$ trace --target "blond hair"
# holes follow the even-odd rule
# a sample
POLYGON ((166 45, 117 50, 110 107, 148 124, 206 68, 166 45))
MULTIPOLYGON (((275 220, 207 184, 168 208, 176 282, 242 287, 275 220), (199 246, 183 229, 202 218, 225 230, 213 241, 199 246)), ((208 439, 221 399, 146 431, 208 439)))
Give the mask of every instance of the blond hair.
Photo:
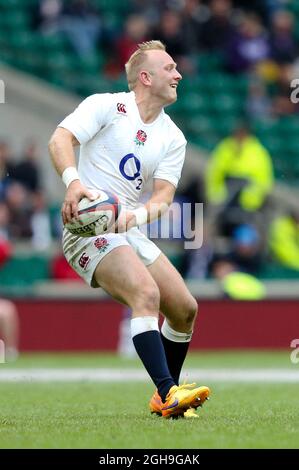
POLYGON ((165 45, 161 41, 157 40, 152 40, 138 44, 138 48, 131 56, 125 66, 129 90, 133 90, 136 84, 139 72, 142 65, 146 59, 146 52, 150 50, 166 50, 165 45))

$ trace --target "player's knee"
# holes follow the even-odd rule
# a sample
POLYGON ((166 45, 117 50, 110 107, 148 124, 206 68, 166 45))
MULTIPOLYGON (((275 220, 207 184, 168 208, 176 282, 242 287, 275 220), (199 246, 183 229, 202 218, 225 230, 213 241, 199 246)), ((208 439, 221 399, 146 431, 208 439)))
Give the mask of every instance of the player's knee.
POLYGON ((196 300, 193 296, 192 297, 191 295, 186 303, 184 311, 185 315, 185 321, 187 326, 191 328, 192 328, 196 318, 198 310, 198 304, 196 300))
POLYGON ((149 283, 138 288, 138 294, 136 300, 136 309, 139 309, 141 311, 148 312, 149 314, 155 312, 159 312, 160 302, 160 295, 158 287, 155 283, 149 283))

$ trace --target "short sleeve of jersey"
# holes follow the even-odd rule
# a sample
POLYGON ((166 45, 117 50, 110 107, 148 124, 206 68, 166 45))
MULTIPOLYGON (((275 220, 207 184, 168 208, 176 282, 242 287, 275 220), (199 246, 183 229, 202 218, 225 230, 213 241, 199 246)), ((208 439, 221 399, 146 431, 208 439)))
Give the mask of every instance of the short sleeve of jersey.
POLYGON ((153 178, 166 180, 173 184, 176 188, 180 179, 183 166, 185 158, 186 145, 186 141, 182 133, 173 143, 164 158, 160 162, 153 175, 153 178))
POLYGON ((108 93, 104 94, 96 94, 90 96, 80 103, 78 107, 61 122, 57 127, 62 127, 68 130, 76 137, 80 144, 84 144, 93 138, 104 126, 108 124, 111 111, 114 107, 113 95, 108 93))

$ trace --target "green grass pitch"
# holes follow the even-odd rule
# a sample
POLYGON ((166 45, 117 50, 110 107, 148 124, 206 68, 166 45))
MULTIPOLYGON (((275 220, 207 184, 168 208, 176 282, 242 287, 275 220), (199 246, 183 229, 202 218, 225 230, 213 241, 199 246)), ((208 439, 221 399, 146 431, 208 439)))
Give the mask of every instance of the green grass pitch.
MULTIPOLYGON (((298 428, 299 416, 298 383, 232 382, 205 383, 212 388, 212 399, 199 410, 200 419, 194 420, 168 420, 149 414, 148 401, 155 387, 149 382, 44 382, 0 382, 1 409, 0 414, 0 448, 88 448, 109 449, 118 448, 129 449, 148 448, 165 449, 169 448, 186 449, 219 448, 299 448, 298 428)), ((298 372, 299 366, 291 363, 288 351, 276 352, 235 352, 191 353, 185 368, 220 369, 280 369, 298 372)), ((113 369, 140 368, 138 360, 122 360, 114 356, 101 354, 69 355, 25 355, 13 364, 0 364, 0 373, 8 369, 39 368, 108 368, 113 369)), ((192 379, 191 373, 188 381, 192 379)))

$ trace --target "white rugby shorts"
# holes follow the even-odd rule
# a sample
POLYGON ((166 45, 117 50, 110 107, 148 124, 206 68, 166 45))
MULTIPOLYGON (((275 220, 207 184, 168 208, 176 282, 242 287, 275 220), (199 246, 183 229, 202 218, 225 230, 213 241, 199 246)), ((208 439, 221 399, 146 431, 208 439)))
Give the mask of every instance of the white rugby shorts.
POLYGON ((71 267, 92 287, 99 287, 93 280, 93 275, 96 268, 103 258, 115 248, 121 246, 131 246, 146 267, 151 264, 157 259, 162 251, 136 227, 134 227, 124 234, 109 233, 92 237, 82 237, 72 234, 66 229, 64 229, 62 242, 63 246, 63 251, 66 258, 71 267))

